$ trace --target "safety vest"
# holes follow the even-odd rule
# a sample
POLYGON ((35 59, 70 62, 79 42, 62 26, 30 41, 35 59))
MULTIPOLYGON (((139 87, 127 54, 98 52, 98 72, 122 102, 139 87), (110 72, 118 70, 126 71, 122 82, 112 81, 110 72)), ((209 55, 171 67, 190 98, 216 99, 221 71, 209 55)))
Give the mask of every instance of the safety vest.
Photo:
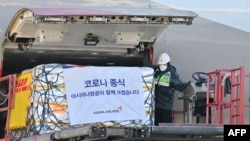
POLYGON ((159 75, 156 77, 154 79, 155 84, 159 86, 164 86, 169 87, 170 86, 171 72, 169 71, 163 74, 164 75, 159 75))

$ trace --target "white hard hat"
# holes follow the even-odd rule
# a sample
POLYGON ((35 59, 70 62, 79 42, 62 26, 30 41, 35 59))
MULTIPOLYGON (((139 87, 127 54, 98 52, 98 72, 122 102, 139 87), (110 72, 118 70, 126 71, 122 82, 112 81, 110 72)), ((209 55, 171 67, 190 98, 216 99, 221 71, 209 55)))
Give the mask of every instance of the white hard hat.
POLYGON ((164 64, 166 64, 171 61, 170 57, 167 53, 163 53, 159 56, 158 63, 159 65, 164 64))

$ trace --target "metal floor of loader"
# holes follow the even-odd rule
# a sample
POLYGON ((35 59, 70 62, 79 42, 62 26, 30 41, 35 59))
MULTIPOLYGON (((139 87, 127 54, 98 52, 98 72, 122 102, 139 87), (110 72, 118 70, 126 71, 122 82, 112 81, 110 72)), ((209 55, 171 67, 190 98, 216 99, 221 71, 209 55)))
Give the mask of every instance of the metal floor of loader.
POLYGON ((92 125, 76 128, 68 129, 58 132, 53 133, 49 133, 37 136, 33 136, 26 138, 21 139, 21 141, 40 141, 38 140, 48 141, 57 140, 57 141, 70 139, 79 141, 84 140, 84 141, 88 140, 95 141, 178 141, 182 140, 189 141, 224 141, 223 135, 224 135, 223 126, 208 125, 202 124, 182 124, 168 123, 166 124, 161 124, 160 126, 144 127, 137 128, 121 127, 100 127, 92 125))

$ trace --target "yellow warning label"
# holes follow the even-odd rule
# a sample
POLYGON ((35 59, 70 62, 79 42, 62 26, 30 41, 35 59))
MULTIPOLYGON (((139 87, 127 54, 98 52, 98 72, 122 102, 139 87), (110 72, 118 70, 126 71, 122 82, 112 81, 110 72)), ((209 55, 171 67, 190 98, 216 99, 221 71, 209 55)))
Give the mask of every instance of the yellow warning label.
POLYGON ((10 129, 14 129, 26 127, 27 112, 30 101, 29 102, 30 93, 31 79, 32 75, 31 71, 26 71, 18 75, 17 76, 16 81, 15 98, 15 102, 14 109, 11 110, 10 121, 10 129))

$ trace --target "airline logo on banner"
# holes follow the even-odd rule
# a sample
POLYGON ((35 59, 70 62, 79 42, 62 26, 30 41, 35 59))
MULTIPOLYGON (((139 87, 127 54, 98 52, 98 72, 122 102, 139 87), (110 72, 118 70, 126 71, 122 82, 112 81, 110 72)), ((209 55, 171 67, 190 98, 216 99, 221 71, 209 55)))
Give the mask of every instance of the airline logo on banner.
POLYGON ((140 68, 134 67, 99 67, 90 66, 86 67, 80 67, 64 68, 63 72, 65 79, 65 83, 68 106, 70 121, 71 125, 89 123, 98 122, 102 122, 114 120, 146 120, 145 112, 144 101, 142 76, 140 68))

